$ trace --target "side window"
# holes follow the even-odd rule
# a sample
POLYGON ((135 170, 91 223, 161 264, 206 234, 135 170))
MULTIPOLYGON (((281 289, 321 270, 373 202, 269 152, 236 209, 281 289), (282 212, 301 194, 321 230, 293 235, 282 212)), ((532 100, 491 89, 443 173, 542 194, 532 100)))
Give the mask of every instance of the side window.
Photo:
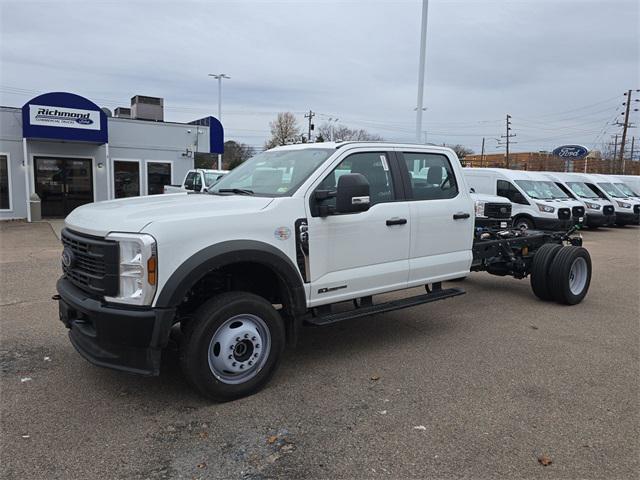
POLYGON ((511 202, 521 204, 527 205, 529 204, 524 197, 520 192, 514 185, 507 181, 501 180, 497 180, 497 196, 507 197, 511 202))
POLYGON ((202 190, 202 177, 200 173, 196 173, 194 177, 193 188, 194 191, 199 192, 202 190))
POLYGON ((193 190, 194 188, 194 181, 196 174, 196 172, 189 172, 186 178, 185 179, 185 183, 184 187, 189 190, 193 190))
MULTIPOLYGON (((369 183, 370 189, 370 205, 393 201, 395 198, 391 174, 389 167, 389 161, 386 154, 382 152, 366 152, 362 153, 355 153, 345 158, 332 172, 327 175, 317 188, 317 190, 321 190, 336 191, 338 180, 341 175, 352 173, 359 173, 366 177, 369 183)), ((335 197, 325 199, 324 204, 331 206, 335 206, 335 197)))
POLYGON ((448 159, 445 155, 426 153, 402 153, 409 173, 414 200, 422 200, 445 199, 452 198, 458 195, 458 187, 454 172, 448 159))

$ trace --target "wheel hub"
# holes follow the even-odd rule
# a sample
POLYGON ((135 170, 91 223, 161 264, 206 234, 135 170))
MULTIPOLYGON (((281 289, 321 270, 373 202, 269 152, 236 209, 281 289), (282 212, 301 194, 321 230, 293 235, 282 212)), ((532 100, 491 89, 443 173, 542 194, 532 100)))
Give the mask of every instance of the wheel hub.
POLYGON ((242 383, 255 376, 265 363, 270 349, 270 337, 268 328, 264 320, 254 315, 244 314, 230 318, 217 329, 210 341, 208 358, 211 371, 219 380, 225 383, 242 383))

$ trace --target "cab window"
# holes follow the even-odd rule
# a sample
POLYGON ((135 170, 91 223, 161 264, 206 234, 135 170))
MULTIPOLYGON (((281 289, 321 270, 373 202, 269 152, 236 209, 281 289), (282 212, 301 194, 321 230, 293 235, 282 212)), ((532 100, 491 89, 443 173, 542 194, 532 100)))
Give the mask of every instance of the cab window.
POLYGON ((194 189, 194 181, 196 174, 196 172, 189 172, 186 177, 185 179, 184 186, 185 189, 192 190, 194 189))
POLYGON ((446 199, 455 197, 458 193, 458 187, 453 170, 448 158, 444 155, 438 154, 409 152, 403 153, 404 161, 407 167, 410 177, 413 200, 425 200, 446 199))
POLYGON ((197 173, 194 178, 193 185, 193 190, 197 192, 200 192, 202 189, 202 178, 200 174, 201 173, 197 173))
POLYGON ((524 197, 521 193, 514 185, 507 181, 501 180, 497 180, 497 196, 505 197, 514 203, 529 205, 529 203, 524 197))
MULTIPOLYGON (((370 189, 370 205, 372 206, 378 203, 389 202, 395 200, 395 194, 387 155, 383 152, 363 152, 350 155, 340 162, 340 163, 332 172, 327 175, 319 185, 316 190, 324 190, 333 192, 336 190, 338 181, 341 175, 353 173, 357 173, 361 174, 368 180, 370 189)), ((323 201, 323 205, 335 206, 335 197, 330 197, 323 201)))

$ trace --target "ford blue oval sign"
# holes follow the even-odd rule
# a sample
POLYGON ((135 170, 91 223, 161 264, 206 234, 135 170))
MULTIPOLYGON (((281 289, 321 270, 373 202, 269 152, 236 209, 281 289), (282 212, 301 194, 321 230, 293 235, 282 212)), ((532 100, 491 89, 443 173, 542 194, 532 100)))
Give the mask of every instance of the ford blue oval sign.
POLYGON ((576 160, 581 159, 587 156, 589 152, 587 148, 583 146, 577 145, 565 145, 557 148, 553 150, 553 156, 554 155, 567 160, 576 160))

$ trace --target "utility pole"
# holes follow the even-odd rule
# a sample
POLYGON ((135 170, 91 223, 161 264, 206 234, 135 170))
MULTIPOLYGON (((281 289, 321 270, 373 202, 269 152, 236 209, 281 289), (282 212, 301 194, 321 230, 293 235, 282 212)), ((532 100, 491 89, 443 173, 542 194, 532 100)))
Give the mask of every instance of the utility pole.
POLYGON ((483 137, 482 140, 481 152, 481 156, 480 167, 483 167, 484 161, 485 142, 485 137, 483 137))
POLYGON ((420 43, 419 72, 416 117, 416 142, 420 144, 422 128, 423 104, 424 87, 425 77, 426 40, 427 34, 428 2, 428 0, 423 0, 422 11, 421 34, 420 43))
POLYGON ((622 137, 620 147, 619 159, 618 163, 618 167, 617 171, 624 170, 624 150, 626 141, 627 131, 629 126, 629 122, 630 108, 632 100, 632 90, 628 90, 624 95, 627 96, 625 113, 623 128, 622 137))
POLYGON ((507 114, 506 117, 506 135, 502 135, 501 138, 506 138, 506 168, 509 169, 510 167, 510 144, 516 142, 510 142, 510 138, 517 136, 510 133, 511 129, 511 115, 507 114))
POLYGON ((315 115, 315 114, 310 108, 309 113, 305 114, 304 118, 308 118, 308 142, 311 143, 311 132, 314 128, 314 125, 312 124, 312 120, 315 115))

